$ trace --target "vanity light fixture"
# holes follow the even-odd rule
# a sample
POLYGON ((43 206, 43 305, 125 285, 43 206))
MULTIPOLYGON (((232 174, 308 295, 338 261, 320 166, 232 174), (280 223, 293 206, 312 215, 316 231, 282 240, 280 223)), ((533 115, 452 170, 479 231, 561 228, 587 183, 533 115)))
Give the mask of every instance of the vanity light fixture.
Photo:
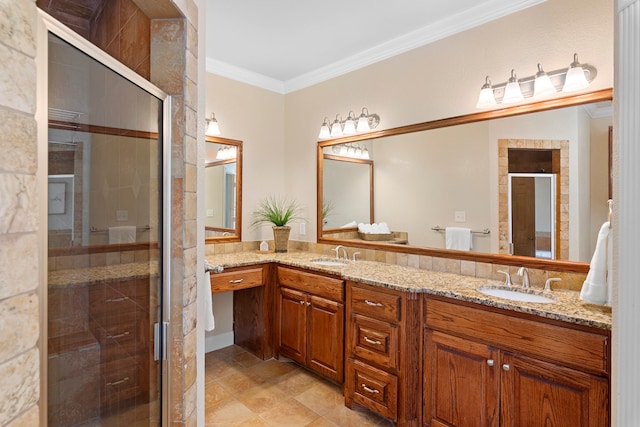
POLYGON ((205 119, 206 124, 206 128, 205 135, 210 136, 216 136, 220 135, 220 131, 219 127, 218 122, 215 117, 215 113, 212 113, 210 119, 205 119))
POLYGON ((336 114, 335 120, 329 125, 329 120, 326 116, 321 126, 318 138, 321 139, 337 138, 347 135, 352 135, 357 133, 366 132, 377 127, 380 121, 380 117, 374 113, 370 114, 367 108, 363 106, 361 115, 357 119, 353 112, 354 111, 349 111, 347 118, 343 121, 340 114, 336 114))
POLYGON ((234 159, 237 157, 236 150, 236 146, 224 145, 222 147, 218 149, 216 156, 216 160, 225 160, 234 159))
POLYGON ((476 108, 489 108, 501 103, 505 104, 519 102, 527 98, 540 98, 554 94, 560 90, 567 92, 579 91, 589 87, 590 82, 594 80, 597 74, 597 70, 594 66, 579 63, 577 54, 574 54, 573 61, 568 68, 559 69, 548 73, 543 70, 541 65, 537 64, 538 70, 535 75, 518 79, 513 69, 507 82, 492 86, 489 76, 486 77, 485 82, 481 89, 476 108))
POLYGON ((369 152, 367 148, 358 144, 342 144, 338 145, 334 145, 331 149, 334 154, 339 156, 360 159, 364 159, 369 160, 370 158, 369 152))

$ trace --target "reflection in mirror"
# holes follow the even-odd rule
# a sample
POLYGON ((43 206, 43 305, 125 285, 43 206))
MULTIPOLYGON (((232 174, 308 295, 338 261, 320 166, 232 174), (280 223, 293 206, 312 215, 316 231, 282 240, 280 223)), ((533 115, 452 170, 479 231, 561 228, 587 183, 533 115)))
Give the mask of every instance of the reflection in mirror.
MULTIPOLYGON (((508 262, 510 242, 508 199, 508 173, 551 173, 556 181, 554 227, 538 233, 538 249, 525 256, 585 263, 591 258, 600 225, 607 219, 609 128, 612 124, 611 103, 612 90, 602 91, 505 109, 446 119, 318 143, 318 162, 319 182, 327 180, 325 153, 334 145, 356 142, 367 145, 369 154, 375 165, 372 193, 375 215, 372 222, 386 222, 392 230, 407 231, 409 248, 392 247, 394 251, 431 254, 444 253, 465 258, 465 254, 445 250, 445 233, 439 230, 448 226, 465 227, 475 231, 489 229, 489 233, 472 233, 473 256, 508 262), (518 159, 526 163, 518 165, 518 159)), ((319 241, 333 244, 343 242, 360 246, 385 245, 380 242, 363 242, 355 232, 349 234, 318 224, 319 241)), ((337 198, 319 183, 318 206, 323 206, 328 197, 337 198)), ((352 193, 343 195, 341 200, 353 200, 352 193)), ((344 182, 350 181, 347 176, 340 179, 344 182)), ((343 208, 336 204, 335 210, 343 208)))
POLYGON ((240 241, 241 235, 242 142, 225 138, 207 136, 205 147, 205 182, 204 186, 205 202, 205 241, 210 242, 225 242, 240 241))
POLYGON ((330 154, 324 154, 324 169, 323 180, 324 196, 322 213, 323 229, 339 228, 353 228, 359 223, 373 223, 373 161, 330 154))

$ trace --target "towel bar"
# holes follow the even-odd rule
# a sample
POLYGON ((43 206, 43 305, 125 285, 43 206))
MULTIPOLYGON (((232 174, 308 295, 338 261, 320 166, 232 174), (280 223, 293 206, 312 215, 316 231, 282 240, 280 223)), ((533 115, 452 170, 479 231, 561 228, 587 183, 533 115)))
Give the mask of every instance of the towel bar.
MULTIPOLYGON (((487 228, 486 228, 482 230, 471 230, 471 233, 478 234, 483 234, 487 235, 490 234, 490 230, 487 228)), ((440 232, 441 231, 445 231, 445 228, 439 226, 439 225, 435 225, 437 226, 430 228, 434 231, 436 231, 440 232)))

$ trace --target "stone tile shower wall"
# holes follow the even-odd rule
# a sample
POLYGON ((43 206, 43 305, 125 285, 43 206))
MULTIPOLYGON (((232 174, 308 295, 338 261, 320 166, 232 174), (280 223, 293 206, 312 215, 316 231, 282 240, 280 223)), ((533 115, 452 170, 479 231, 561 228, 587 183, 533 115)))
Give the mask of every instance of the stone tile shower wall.
POLYGON ((38 210, 36 181, 37 159, 37 146, 35 112, 36 108, 36 71, 35 62, 36 48, 33 25, 36 21, 36 6, 34 0, 20 0, 3 3, 0 15, 0 61, 2 68, 0 75, 0 149, 3 154, 0 158, 0 318, 2 322, 2 332, 0 336, 0 426, 35 426, 39 424, 40 368, 40 353, 38 342, 40 331, 38 281, 41 267, 38 262, 37 216, 38 210))

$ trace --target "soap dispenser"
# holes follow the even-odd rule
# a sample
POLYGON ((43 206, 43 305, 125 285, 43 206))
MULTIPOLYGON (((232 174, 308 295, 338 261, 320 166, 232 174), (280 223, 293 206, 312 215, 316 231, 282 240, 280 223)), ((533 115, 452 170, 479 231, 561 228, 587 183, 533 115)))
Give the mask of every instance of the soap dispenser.
POLYGON ((260 244, 260 246, 259 247, 261 252, 267 252, 268 250, 268 244, 267 242, 263 240, 260 244))

